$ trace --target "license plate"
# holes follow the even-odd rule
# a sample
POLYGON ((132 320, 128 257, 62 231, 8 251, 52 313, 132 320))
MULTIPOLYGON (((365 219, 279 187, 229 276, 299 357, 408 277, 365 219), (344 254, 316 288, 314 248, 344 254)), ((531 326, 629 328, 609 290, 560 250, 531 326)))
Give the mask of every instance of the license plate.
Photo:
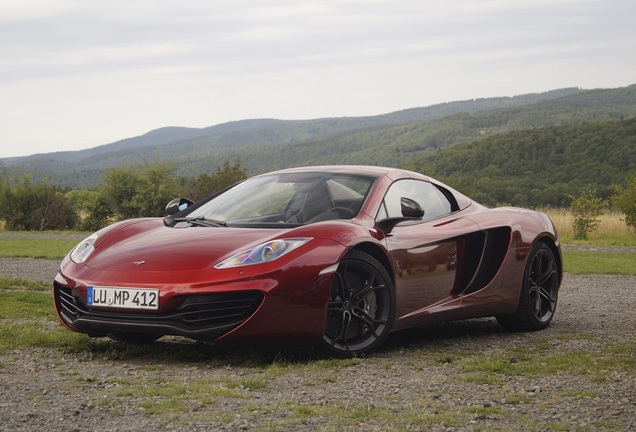
POLYGON ((155 289, 124 288, 120 287, 87 286, 87 306, 94 306, 118 308, 141 309, 158 310, 159 306, 159 290, 155 289))

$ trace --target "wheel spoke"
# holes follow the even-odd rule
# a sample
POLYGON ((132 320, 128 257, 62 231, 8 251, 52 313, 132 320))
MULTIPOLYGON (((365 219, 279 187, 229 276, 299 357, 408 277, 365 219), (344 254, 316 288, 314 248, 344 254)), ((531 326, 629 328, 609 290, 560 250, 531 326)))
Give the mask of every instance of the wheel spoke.
POLYGON ((551 292, 543 287, 539 286, 532 286, 529 292, 530 301, 533 314, 540 322, 550 318, 552 313, 553 313, 556 302, 551 292))
MULTIPOLYGON (((352 313, 352 317, 363 324, 365 329, 371 332, 376 339, 379 336, 376 332, 376 327, 371 319, 362 311, 358 310, 354 310, 352 313)), ((366 331, 359 334, 361 335, 367 332, 366 331)))
POLYGON ((360 290, 352 296, 352 301, 357 304, 363 301, 373 292, 377 290, 381 290, 385 288, 385 284, 374 285, 375 278, 367 284, 360 290))
POLYGON ((543 287, 538 287, 538 291, 540 298, 543 298, 548 304, 552 305, 555 301, 550 291, 549 291, 543 287))
POLYGON ((383 319, 376 319, 372 317, 367 313, 363 310, 357 308, 352 311, 353 317, 365 325, 370 328, 374 336, 377 337, 376 330, 379 326, 387 323, 387 320, 383 319))
POLYGON ((548 291, 541 287, 538 290, 540 300, 542 306, 541 315, 542 319, 549 318, 553 314, 555 309, 556 301, 551 295, 548 291))
POLYGON ((333 339, 331 345, 334 346, 340 342, 344 345, 347 350, 348 346, 346 334, 351 321, 351 312, 344 310, 340 317, 339 324, 340 324, 338 333, 333 339))
POLYGON ((381 322, 375 319, 363 310, 359 308, 355 308, 352 312, 354 317, 355 318, 364 324, 370 327, 374 328, 381 322))
POLYGON ((364 286, 353 295, 352 296, 351 300, 356 303, 358 303, 366 298, 370 293, 374 291, 374 287, 373 280, 371 280, 364 286))
POLYGON ((352 311, 354 312, 354 317, 357 318, 365 324, 369 326, 375 326, 383 324, 386 324, 387 321, 384 319, 377 319, 368 314, 367 312, 360 308, 356 308, 352 311))
POLYGON ((553 262, 550 262, 550 264, 543 273, 539 275, 537 282, 537 283, 541 285, 545 285, 552 277, 552 276, 556 274, 556 270, 553 262))
POLYGON ((343 300, 348 300, 351 296, 351 289, 349 288, 349 284, 346 275, 346 270, 348 266, 347 263, 344 263, 344 271, 341 273, 337 272, 335 277, 338 279, 339 297, 343 300))
POLYGON ((536 270, 533 272, 536 279, 536 283, 543 285, 550 277, 556 273, 556 269, 555 262, 551 254, 544 251, 540 251, 535 258, 536 264, 536 270))
POLYGON ((542 320, 542 311, 541 298, 537 288, 533 286, 530 293, 530 297, 532 305, 533 314, 538 320, 542 320))
POLYGON ((537 256, 535 256, 531 264, 531 270, 529 278, 530 282, 533 286, 537 284, 538 282, 539 276, 541 273, 542 264, 538 254, 537 256))

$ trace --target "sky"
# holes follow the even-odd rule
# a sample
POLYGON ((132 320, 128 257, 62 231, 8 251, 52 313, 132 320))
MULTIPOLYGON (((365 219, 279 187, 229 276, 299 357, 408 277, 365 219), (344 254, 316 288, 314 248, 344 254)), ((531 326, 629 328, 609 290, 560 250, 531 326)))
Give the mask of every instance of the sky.
POLYGON ((542 92, 565 87, 616 88, 636 83, 636 0, 625 0, 234 0, 230 1, 176 0, 0 0, 0 158, 89 148, 140 135, 165 126, 206 127, 231 121, 258 118, 299 119, 373 115, 452 101, 542 92))

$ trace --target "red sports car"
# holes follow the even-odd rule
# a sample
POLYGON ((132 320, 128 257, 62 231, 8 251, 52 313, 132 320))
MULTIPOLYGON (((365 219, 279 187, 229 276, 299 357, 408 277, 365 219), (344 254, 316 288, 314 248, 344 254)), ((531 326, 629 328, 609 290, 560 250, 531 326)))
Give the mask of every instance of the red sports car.
POLYGON ((165 335, 177 335, 199 340, 223 342, 281 340, 314 344, 334 356, 363 355, 380 347, 392 331, 438 322, 494 315, 505 328, 536 331, 549 325, 554 315, 562 273, 560 244, 553 224, 545 214, 518 208, 486 208, 440 182, 420 174, 399 169, 357 166, 329 166, 287 169, 253 177, 198 202, 175 198, 167 207, 167 218, 143 218, 118 222, 89 236, 66 256, 54 281, 54 302, 60 321, 70 329, 97 337, 104 336, 135 343, 151 342, 165 335))

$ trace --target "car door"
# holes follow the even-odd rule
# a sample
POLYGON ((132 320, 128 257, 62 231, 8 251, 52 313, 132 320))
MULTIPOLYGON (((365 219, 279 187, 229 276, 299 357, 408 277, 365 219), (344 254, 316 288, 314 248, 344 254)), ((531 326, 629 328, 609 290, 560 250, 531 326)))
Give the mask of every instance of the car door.
POLYGON ((387 234, 386 241, 390 253, 395 274, 397 312, 396 317, 397 321, 434 312, 436 306, 442 307, 457 297, 454 291, 457 269, 457 257, 458 241, 464 233, 478 231, 478 226, 471 220, 459 217, 457 206, 449 193, 426 181, 408 179, 395 182, 388 190, 376 220, 401 217, 401 198, 408 198, 416 202, 425 211, 421 220, 410 220, 399 223, 387 234))

